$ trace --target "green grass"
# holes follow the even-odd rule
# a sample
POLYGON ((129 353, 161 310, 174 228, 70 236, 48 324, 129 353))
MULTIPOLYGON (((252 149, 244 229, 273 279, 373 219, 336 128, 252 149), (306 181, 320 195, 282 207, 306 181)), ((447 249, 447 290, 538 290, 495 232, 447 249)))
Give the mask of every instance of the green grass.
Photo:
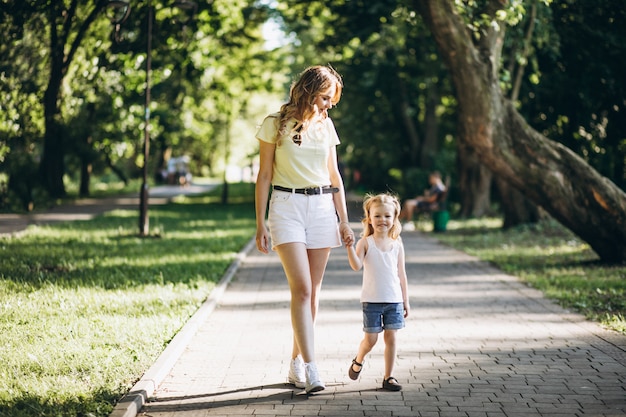
MULTIPOLYGON (((524 226, 505 231, 501 230, 501 221, 496 219, 484 220, 450 221, 447 232, 435 235, 444 243, 494 264, 507 273, 518 277, 527 284, 540 290, 548 297, 556 300, 565 308, 574 310, 610 329, 626 335, 626 265, 603 265, 588 245, 555 221, 545 221, 533 226, 524 226)), ((422 229, 430 226, 422 223, 422 229)))
MULTIPOLYGON (((137 237, 138 210, 112 212, 92 220, 30 228, 17 238, 0 238, 0 415, 4 417, 25 416, 108 416, 114 405, 154 362, 167 344, 207 297, 236 255, 254 233, 253 184, 230 184, 229 189, 230 205, 220 205, 221 189, 206 196, 179 198, 171 205, 149 208, 152 238, 137 237)), ((587 245, 555 223, 543 223, 536 227, 501 231, 499 219, 450 223, 448 232, 436 235, 444 242, 493 263, 557 299, 566 307, 573 308, 615 330, 626 333, 625 302, 626 273, 624 266, 602 266, 587 245)))
POLYGON ((208 296, 238 252, 254 234, 253 184, 238 184, 229 186, 230 205, 220 205, 220 188, 206 196, 180 198, 173 204, 150 208, 150 225, 153 236, 144 239, 137 236, 138 210, 111 212, 92 220, 29 228, 24 234, 14 238, 0 238, 0 395, 0 416, 108 416, 115 404, 153 363, 168 343, 208 296))

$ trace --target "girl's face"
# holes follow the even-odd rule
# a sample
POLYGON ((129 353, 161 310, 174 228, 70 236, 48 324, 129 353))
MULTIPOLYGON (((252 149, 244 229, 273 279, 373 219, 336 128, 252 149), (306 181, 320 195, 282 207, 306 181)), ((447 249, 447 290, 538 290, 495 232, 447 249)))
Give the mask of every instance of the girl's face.
POLYGON ((317 96, 314 101, 313 104, 317 111, 321 115, 327 115, 327 110, 333 107, 333 103, 332 105, 332 100, 336 93, 336 87, 334 83, 328 90, 324 91, 317 96))
POLYGON ((369 222, 375 232, 387 233, 389 229, 393 226, 396 213, 394 205, 386 203, 387 204, 375 204, 370 208, 369 215, 369 222))

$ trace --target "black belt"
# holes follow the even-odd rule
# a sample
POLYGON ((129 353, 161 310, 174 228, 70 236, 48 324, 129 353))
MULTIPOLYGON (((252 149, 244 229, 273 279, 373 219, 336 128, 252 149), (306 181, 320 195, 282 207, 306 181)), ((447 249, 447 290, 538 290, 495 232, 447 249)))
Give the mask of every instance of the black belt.
POLYGON ((274 190, 295 193, 307 195, 316 195, 334 193, 338 192, 340 188, 327 186, 321 187, 295 188, 290 188, 274 185, 273 188, 274 190))

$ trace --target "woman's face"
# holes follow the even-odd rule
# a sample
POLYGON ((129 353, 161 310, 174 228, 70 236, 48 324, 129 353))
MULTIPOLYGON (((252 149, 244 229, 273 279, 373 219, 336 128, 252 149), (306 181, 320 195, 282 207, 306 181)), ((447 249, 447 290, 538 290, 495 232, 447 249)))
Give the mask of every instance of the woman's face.
POLYGON ((330 88, 325 91, 321 92, 315 99, 313 103, 317 110, 319 114, 327 115, 327 110, 333 107, 333 103, 332 105, 332 100, 336 93, 336 86, 333 84, 330 88))

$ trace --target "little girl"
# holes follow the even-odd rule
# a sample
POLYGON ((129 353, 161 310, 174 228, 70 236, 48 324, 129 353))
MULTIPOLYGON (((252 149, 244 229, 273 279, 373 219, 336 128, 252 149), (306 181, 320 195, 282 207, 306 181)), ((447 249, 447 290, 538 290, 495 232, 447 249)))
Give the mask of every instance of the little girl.
POLYGON ((385 373, 382 386, 385 390, 399 391, 403 388, 392 375, 396 354, 396 331, 404 327, 404 319, 408 316, 410 308, 407 290, 407 282, 404 247, 400 237, 401 225, 399 221, 400 204, 397 198, 386 193, 366 197, 363 205, 364 213, 362 237, 355 246, 347 245, 349 263, 353 270, 357 271, 364 267, 361 300, 363 309, 364 337, 359 346, 357 354, 348 370, 349 377, 353 380, 357 379, 362 369, 365 357, 377 343, 378 334, 384 330, 385 353, 385 373))

